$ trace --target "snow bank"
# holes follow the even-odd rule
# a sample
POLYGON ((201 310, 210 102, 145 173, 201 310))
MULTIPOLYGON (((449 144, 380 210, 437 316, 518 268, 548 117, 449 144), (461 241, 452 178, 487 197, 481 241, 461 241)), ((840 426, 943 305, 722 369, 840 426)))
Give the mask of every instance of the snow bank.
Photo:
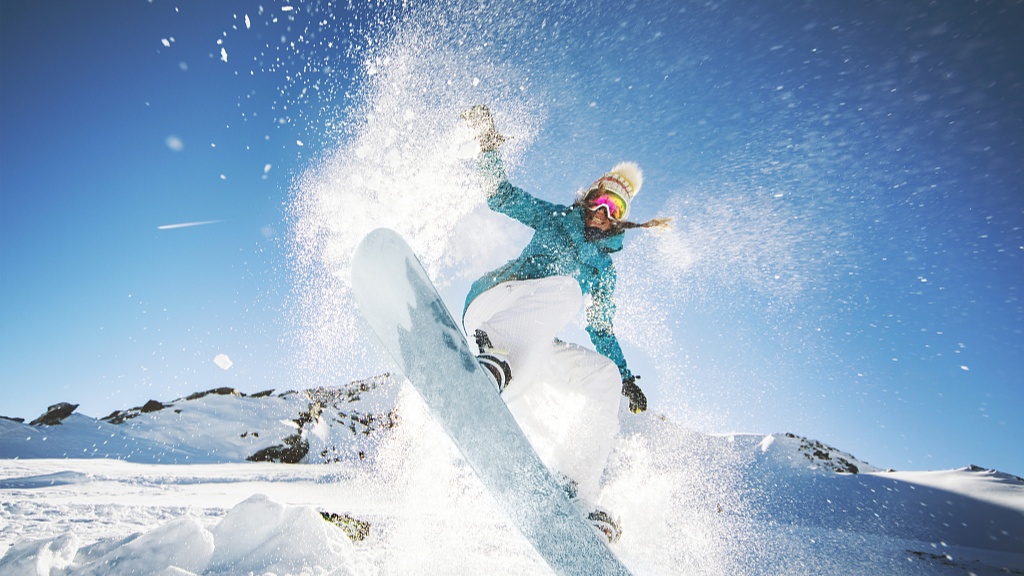
POLYGON ((99 576, 111 574, 134 575, 146 575, 159 573, 171 568, 193 573, 200 573, 208 562, 214 550, 214 538, 194 517, 183 517, 169 522, 148 533, 129 539, 100 557, 75 571, 76 576, 99 576))
POLYGON ((234 507, 212 532, 217 545, 206 569, 206 574, 235 574, 252 572, 257 573, 354 575, 355 571, 352 562, 353 546, 342 530, 323 519, 321 515, 311 508, 302 506, 286 506, 261 495, 255 495, 234 507))
POLYGON ((167 522, 148 532, 117 540, 107 540, 83 547, 75 534, 65 534, 52 539, 34 540, 15 544, 0 561, 0 573, 11 576, 28 575, 75 576, 179 574, 278 574, 332 576, 352 576, 356 574, 353 562, 353 546, 341 529, 323 519, 319 513, 307 506, 290 506, 276 502, 263 495, 255 495, 232 508, 212 530, 206 530, 198 518, 188 515, 167 522))
POLYGON ((0 480, 0 489, 27 489, 67 485, 85 483, 93 480, 89 475, 74 471, 62 471, 53 473, 27 477, 0 480))
POLYGON ((63 570, 71 565, 79 546, 79 540, 72 534, 66 534, 50 540, 35 540, 19 543, 12 547, 4 557, 0 558, 0 569, 4 574, 33 576, 38 575, 60 574, 63 570))

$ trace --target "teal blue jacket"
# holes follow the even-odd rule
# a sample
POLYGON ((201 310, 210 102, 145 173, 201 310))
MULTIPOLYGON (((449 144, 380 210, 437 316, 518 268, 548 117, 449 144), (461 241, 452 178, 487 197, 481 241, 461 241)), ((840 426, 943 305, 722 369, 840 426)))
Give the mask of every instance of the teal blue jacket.
POLYGON ((486 274, 473 284, 467 297, 464 312, 475 298, 485 291, 503 282, 561 276, 575 278, 584 294, 591 295, 591 302, 586 311, 587 331, 597 351, 615 362, 624 380, 631 374, 613 329, 615 306, 613 299, 617 275, 610 255, 622 249, 623 233, 592 240, 586 240, 583 214, 581 207, 560 205, 538 199, 507 181, 500 155, 496 150, 480 154, 480 168, 485 181, 489 207, 530 227, 535 231, 531 241, 517 258, 486 274))

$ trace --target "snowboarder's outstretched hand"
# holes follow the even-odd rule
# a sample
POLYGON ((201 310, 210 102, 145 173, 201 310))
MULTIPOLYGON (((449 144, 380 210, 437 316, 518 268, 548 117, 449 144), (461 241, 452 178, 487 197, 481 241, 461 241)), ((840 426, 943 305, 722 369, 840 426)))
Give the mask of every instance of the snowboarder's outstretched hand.
POLYGON ((647 399, 643 392, 636 383, 638 376, 631 375, 623 380, 622 391, 622 395, 629 399, 629 407, 630 411, 636 414, 646 411, 647 407, 647 399))
POLYGON ((495 150, 501 146, 506 139, 496 130, 493 117, 490 110, 486 105, 480 104, 461 112, 461 116, 476 133, 482 152, 487 152, 495 150))

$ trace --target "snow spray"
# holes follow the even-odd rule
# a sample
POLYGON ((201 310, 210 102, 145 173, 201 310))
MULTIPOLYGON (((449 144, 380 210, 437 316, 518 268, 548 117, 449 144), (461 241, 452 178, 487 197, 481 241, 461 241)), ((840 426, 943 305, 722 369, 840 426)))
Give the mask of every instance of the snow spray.
MULTIPOLYGON (((736 175, 751 167, 734 157, 732 170, 683 178, 673 161, 694 150, 658 128, 658 116, 674 113, 659 107, 653 117, 635 103, 635 93, 657 91, 646 71, 633 69, 614 53, 644 56, 637 32, 644 22, 618 23, 611 5, 484 3, 453 1, 398 7, 354 55, 354 86, 345 91, 344 114, 330 114, 324 151, 294 182, 288 207, 295 283, 293 300, 294 338, 304 372, 317 382, 375 367, 366 358, 373 347, 353 305, 347 280, 353 251, 367 231, 386 225, 406 237, 441 288, 463 285, 515 255, 529 238, 529 231, 487 211, 476 174, 477 145, 458 114, 473 104, 488 103, 507 142, 502 151, 511 180, 546 200, 570 205, 577 190, 619 160, 638 160, 651 177, 638 204, 639 217, 678 216, 676 230, 660 235, 640 233, 630 237, 620 262, 617 332, 648 376, 641 384, 690 425, 719 425, 734 397, 687 395, 693 366, 679 339, 679 309, 722 305, 744 311, 743 302, 771 302, 789 313, 814 276, 821 235, 803 223, 801 206, 786 203, 786 189, 769 189, 736 175)), ((749 554, 765 554, 770 545, 754 530, 742 485, 742 458, 727 450, 710 450, 701 436, 645 415, 631 434, 627 426, 612 461, 602 496, 635 532, 622 538, 622 556, 650 569, 642 573, 748 574, 749 554), (701 458, 718 458, 714 465, 702 466, 701 458), (645 557, 655 541, 658 557, 645 557)), ((393 487, 410 515, 406 530, 394 535, 396 547, 421 546, 420 553, 402 556, 419 564, 449 546, 465 545, 466 526, 483 527, 494 509, 415 395, 406 394, 400 403, 403 424, 385 448, 380 480, 393 487)), ((530 551, 491 534, 487 545, 499 547, 512 564, 531 565, 530 551)), ((462 303, 457 294, 448 304, 458 316, 462 303)), ((679 58, 695 56, 685 47, 679 58)))

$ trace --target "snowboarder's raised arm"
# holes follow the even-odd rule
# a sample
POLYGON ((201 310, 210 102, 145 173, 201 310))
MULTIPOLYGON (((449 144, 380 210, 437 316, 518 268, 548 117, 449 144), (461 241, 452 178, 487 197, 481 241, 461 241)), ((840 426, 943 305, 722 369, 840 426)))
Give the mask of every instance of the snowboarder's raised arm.
POLYGON ((478 159, 478 165, 482 180, 482 188, 487 197, 488 206, 493 210, 506 215, 534 229, 543 224, 554 211, 564 211, 565 207, 539 199, 508 182, 499 148, 506 139, 496 130, 490 110, 484 105, 479 105, 465 111, 461 115, 476 132, 476 137, 480 145, 481 152, 478 159))
POLYGON ((534 229, 546 225, 552 214, 565 211, 566 207, 539 199, 523 190, 510 184, 507 180, 499 152, 496 150, 480 152, 479 165, 487 195, 487 204, 492 210, 506 215, 534 229))

